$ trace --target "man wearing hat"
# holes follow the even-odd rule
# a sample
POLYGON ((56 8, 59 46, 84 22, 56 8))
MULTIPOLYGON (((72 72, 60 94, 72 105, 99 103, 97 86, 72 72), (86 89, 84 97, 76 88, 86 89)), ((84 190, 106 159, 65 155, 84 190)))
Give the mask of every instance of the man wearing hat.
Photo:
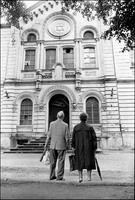
POLYGON ((64 180, 63 175, 64 177, 64 171, 65 161, 66 151, 69 147, 69 142, 70 138, 69 133, 68 124, 63 121, 64 117, 64 113, 63 111, 59 111, 57 114, 57 120, 54 121, 50 123, 50 125, 46 141, 45 146, 45 148, 47 148, 50 140, 50 180, 55 180, 53 179, 60 180, 64 180), (55 170, 56 168, 57 158, 58 160, 58 165, 57 178, 56 175, 55 170))

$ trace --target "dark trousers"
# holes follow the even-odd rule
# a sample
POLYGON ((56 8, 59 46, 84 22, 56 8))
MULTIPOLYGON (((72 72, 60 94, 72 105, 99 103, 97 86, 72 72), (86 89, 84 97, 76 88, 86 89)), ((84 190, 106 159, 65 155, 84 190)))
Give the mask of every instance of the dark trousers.
POLYGON ((56 176, 55 172, 57 160, 58 158, 58 166, 57 175, 57 179, 62 179, 64 175, 64 170, 65 160, 66 150, 62 150, 50 149, 50 179, 54 179, 56 176))

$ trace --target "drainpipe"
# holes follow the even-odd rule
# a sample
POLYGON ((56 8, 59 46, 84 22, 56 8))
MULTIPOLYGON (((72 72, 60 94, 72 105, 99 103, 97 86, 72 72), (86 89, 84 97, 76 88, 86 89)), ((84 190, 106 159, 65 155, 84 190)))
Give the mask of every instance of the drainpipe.
POLYGON ((119 101, 118 87, 117 83, 116 70, 115 59, 114 54, 114 50, 113 41, 111 38, 112 50, 113 58, 114 68, 114 72, 116 79, 116 86, 117 94, 118 104, 118 108, 119 120, 119 124, 120 132, 122 141, 122 145, 124 148, 124 143, 123 134, 121 120, 120 112, 119 101))

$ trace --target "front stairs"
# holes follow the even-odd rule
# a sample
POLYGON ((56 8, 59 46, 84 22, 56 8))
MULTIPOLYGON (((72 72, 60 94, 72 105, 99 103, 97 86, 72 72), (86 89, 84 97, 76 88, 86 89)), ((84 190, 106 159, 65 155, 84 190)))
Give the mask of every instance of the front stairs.
MULTIPOLYGON (((31 140, 21 145, 18 145, 14 148, 9 149, 11 150, 4 151, 4 153, 43 153, 44 147, 44 146, 46 139, 47 136, 42 136, 42 137, 34 139, 31 140)), ((98 146, 98 150, 97 148, 96 153, 101 153, 102 151, 98 146)), ((70 152, 68 153, 72 152, 72 149, 71 148, 66 152, 70 152)), ((71 138, 70 139, 71 141, 71 138)))
POLYGON ((39 138, 31 140, 28 142, 21 145, 17 145, 16 148, 11 148, 10 150, 6 151, 3 152, 6 153, 42 153, 44 149, 45 139, 46 141, 46 136, 44 136, 39 138))

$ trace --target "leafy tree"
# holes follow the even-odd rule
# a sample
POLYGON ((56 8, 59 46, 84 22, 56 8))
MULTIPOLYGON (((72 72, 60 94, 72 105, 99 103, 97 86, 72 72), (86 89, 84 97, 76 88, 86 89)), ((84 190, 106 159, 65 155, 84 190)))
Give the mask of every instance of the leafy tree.
POLYGON ((1 18, 2 16, 5 20, 5 21, 14 26, 18 28, 20 28, 19 23, 19 18, 22 17, 23 17, 24 21, 27 21, 29 16, 29 10, 28 12, 27 7, 25 3, 21 0, 1 0, 0 4, 1 6, 1 18))
MULTIPOLYGON (((134 0, 79 0, 81 1, 75 0, 62 0, 64 1, 59 1, 62 5, 62 11, 65 12, 69 12, 70 8, 76 12, 81 12, 82 16, 87 18, 87 20, 91 20, 96 16, 100 19, 102 19, 104 24, 107 25, 108 29, 101 35, 102 38, 107 39, 114 37, 120 42, 123 41, 125 42, 125 46, 123 49, 123 51, 127 50, 134 49, 135 45, 134 46, 135 38, 135 29, 134 31, 135 23, 135 5, 134 0)), ((1 0, 1 7, 2 13, 6 18, 8 22, 17 27, 19 27, 19 22, 18 18, 22 16, 26 22, 29 18, 29 14, 23 1, 21 0, 1 0)))
POLYGON ((103 33, 101 37, 105 39, 110 39, 114 36, 119 42, 123 41, 125 42, 125 46, 123 49, 123 51, 127 50, 131 50, 135 48, 135 43, 134 45, 135 39, 135 5, 134 0, 99 0, 95 1, 89 0, 79 0, 81 1, 73 0, 64 0, 63 9, 63 11, 68 11, 71 9, 81 13, 83 17, 87 17, 88 20, 93 19, 92 13, 95 11, 96 12, 95 16, 96 16, 100 19, 102 19, 104 24, 107 25, 108 29, 103 33))

